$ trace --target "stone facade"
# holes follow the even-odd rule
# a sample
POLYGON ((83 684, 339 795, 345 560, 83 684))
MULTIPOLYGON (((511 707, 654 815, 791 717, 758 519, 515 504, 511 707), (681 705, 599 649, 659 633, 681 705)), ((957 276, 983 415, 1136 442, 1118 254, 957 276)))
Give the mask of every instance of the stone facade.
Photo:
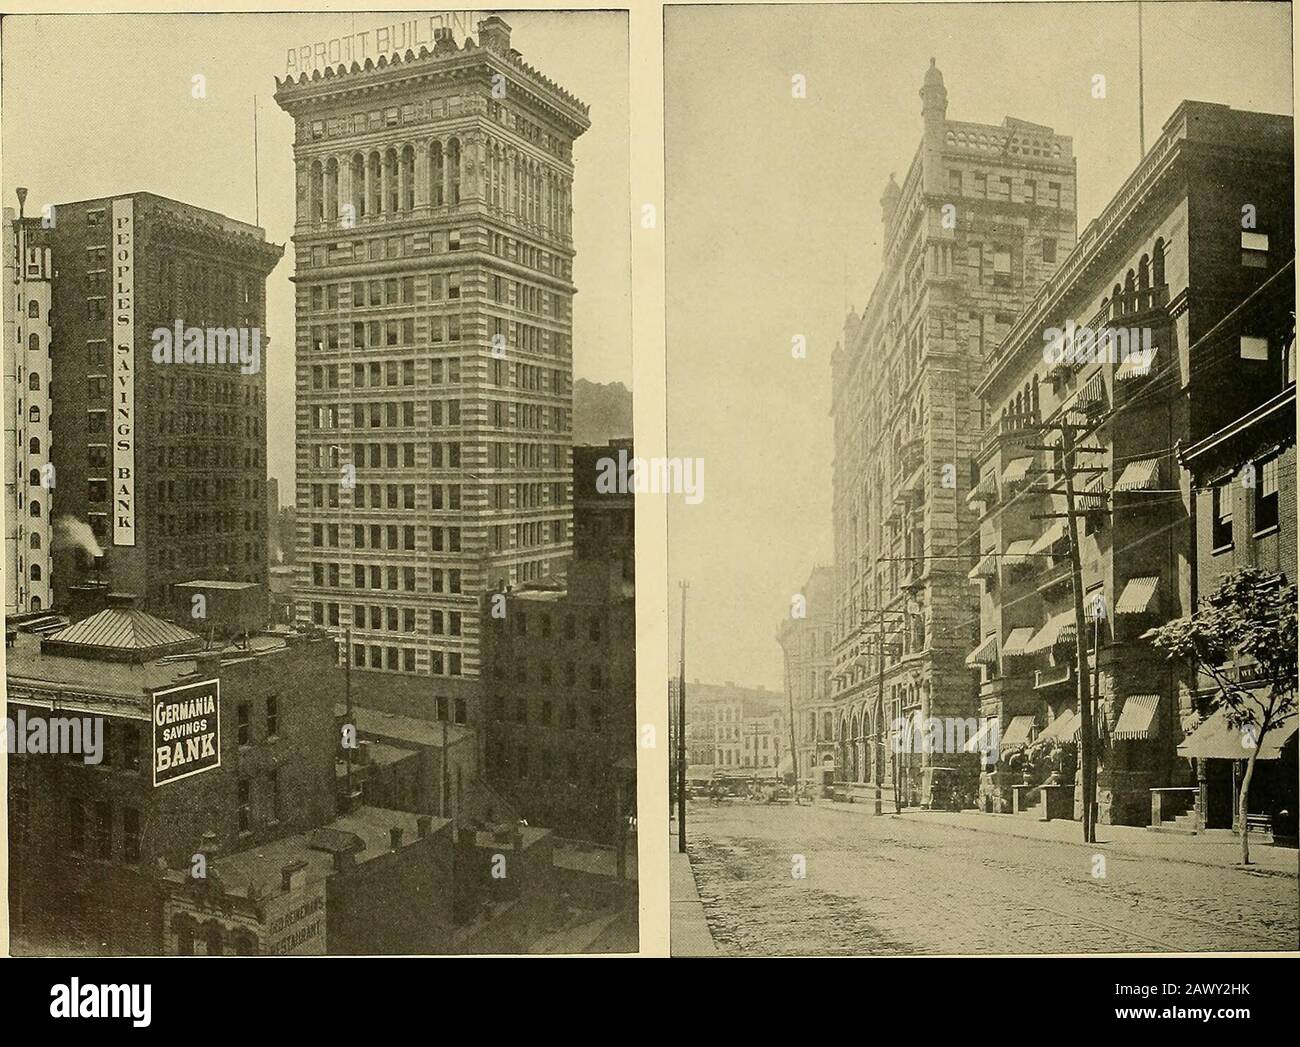
POLYGON ((836 766, 835 717, 830 682, 833 660, 834 628, 834 570, 826 565, 814 568, 797 598, 800 602, 796 608, 793 601, 790 615, 783 623, 776 637, 783 650, 787 710, 793 710, 797 774, 801 781, 822 785, 827 772, 833 776, 836 766))

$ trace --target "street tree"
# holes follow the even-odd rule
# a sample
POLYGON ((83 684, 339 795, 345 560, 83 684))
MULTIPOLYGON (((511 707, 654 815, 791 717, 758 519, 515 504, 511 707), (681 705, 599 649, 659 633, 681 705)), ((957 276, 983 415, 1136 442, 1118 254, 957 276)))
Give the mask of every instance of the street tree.
POLYGON ((1296 714, 1297 666, 1297 592, 1295 584, 1284 584, 1280 576, 1271 576, 1252 566, 1228 574, 1194 614, 1150 630, 1144 635, 1171 658, 1184 658, 1213 681, 1216 691, 1211 708, 1224 708, 1228 725, 1241 733, 1247 764, 1240 791, 1238 815, 1242 863, 1250 865, 1248 824, 1249 792, 1258 756, 1269 733, 1279 731, 1296 714))

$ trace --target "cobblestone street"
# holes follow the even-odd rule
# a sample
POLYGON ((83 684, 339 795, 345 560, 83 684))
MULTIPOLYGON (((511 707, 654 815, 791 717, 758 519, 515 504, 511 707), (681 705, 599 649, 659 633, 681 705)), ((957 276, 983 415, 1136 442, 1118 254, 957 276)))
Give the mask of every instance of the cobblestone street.
POLYGON ((1101 845, 1027 839, 924 822, 924 817, 878 817, 815 806, 771 806, 738 803, 716 807, 697 804, 688 823, 690 860, 714 942, 723 954, 832 954, 1126 952, 1296 949, 1297 942, 1297 882, 1294 877, 1120 853, 1101 845), (807 866, 804 879, 792 875, 800 854, 807 866), (1104 876, 1094 876, 1098 855, 1104 856, 1104 876))

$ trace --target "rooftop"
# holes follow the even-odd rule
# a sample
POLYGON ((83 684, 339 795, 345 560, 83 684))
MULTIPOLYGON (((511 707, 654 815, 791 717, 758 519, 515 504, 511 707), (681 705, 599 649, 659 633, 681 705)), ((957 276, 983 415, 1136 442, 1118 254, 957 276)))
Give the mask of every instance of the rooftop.
MULTIPOLYGON (((353 716, 360 736, 371 734, 384 738, 426 747, 442 748, 445 728, 448 747, 459 743, 466 738, 474 738, 474 731, 469 727, 436 720, 424 720, 353 704, 353 716)), ((344 718, 347 714, 346 704, 336 702, 335 709, 336 718, 344 718)))

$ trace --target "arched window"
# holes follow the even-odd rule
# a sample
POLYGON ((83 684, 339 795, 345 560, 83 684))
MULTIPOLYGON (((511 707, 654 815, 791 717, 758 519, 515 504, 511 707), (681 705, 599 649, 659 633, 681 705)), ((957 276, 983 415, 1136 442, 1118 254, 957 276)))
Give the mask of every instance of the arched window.
POLYGON ((41 582, 42 574, 40 565, 33 563, 30 567, 30 577, 32 582, 41 582))
POLYGON ((29 351, 40 351, 40 340, 38 334, 34 333, 30 333, 28 340, 28 345, 29 351))
POLYGON ((29 374, 29 389, 32 391, 39 391, 41 387, 40 374, 34 371, 29 374))
POLYGON ((39 305, 37 301, 31 300, 28 304, 28 318, 39 318, 40 314, 39 305))
POLYGON ((309 207, 308 212, 309 219, 314 222, 322 222, 324 215, 324 191, 323 168, 320 160, 312 161, 309 171, 308 200, 309 207))
POLYGON ((331 222, 339 218, 339 196, 340 174, 339 164, 337 158, 331 156, 325 165, 324 180, 324 213, 331 222))
POLYGON ((1155 287, 1162 287, 1165 283, 1164 260, 1165 241, 1161 238, 1157 238, 1154 245, 1152 255, 1152 282, 1155 287))
POLYGON ((29 422, 39 422, 41 418, 40 408, 34 404, 29 410, 29 422))
POLYGON ((403 148, 401 156, 401 179, 402 193, 401 208, 406 211, 413 211, 415 204, 415 156, 414 149, 408 145, 403 148))
POLYGON ((460 202, 460 144, 458 138, 451 138, 448 144, 447 160, 448 176, 448 190, 447 195, 448 203, 455 205, 460 202))
POLYGON ((30 601, 31 611, 36 612, 42 610, 42 602, 38 596, 33 596, 30 601))
POLYGON ((1144 254, 1139 261, 1137 277, 1137 285, 1139 290, 1145 290, 1149 288, 1150 284, 1150 264, 1149 257, 1144 254))
POLYGON ((441 141, 434 140, 430 145, 429 158, 429 171, 430 201, 433 206, 441 206, 445 203, 444 180, 444 159, 441 141))
POLYGON ((350 202, 352 206, 354 219, 360 218, 366 214, 366 201, 364 192, 365 180, 365 161, 363 155, 358 153, 353 156, 351 163, 351 197, 350 202))
POLYGON ((399 209, 400 200, 398 178, 398 157, 395 149, 391 148, 385 152, 383 173, 385 193, 384 210, 390 214, 395 214, 399 209))
POLYGON ((41 486, 41 477, 40 470, 33 468, 29 474, 29 482, 30 486, 37 487, 41 486))
POLYGON ((33 532, 30 536, 29 546, 33 550, 41 550, 41 538, 39 533, 33 532))
POLYGON ((41 440, 37 437, 31 437, 29 440, 29 454, 41 454, 41 440))
POLYGON ((36 518, 41 518, 41 506, 40 502, 36 500, 31 500, 29 508, 31 517, 36 518))
POLYGON ((370 154, 368 164, 369 190, 366 206, 366 214, 371 215, 377 215, 383 210, 382 175, 382 164, 380 154, 376 151, 370 154))

